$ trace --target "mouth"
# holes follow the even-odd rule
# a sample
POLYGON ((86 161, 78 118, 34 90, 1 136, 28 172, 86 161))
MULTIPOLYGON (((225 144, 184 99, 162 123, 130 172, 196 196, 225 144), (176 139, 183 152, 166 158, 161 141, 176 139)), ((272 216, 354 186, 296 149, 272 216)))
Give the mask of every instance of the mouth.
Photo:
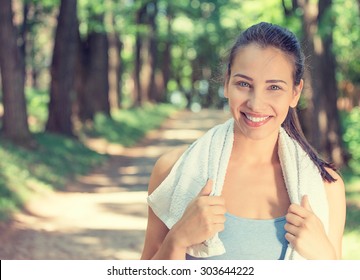
POLYGON ((241 112, 241 114, 243 117, 245 121, 245 123, 252 127, 258 127, 263 125, 269 121, 272 116, 268 115, 260 115, 262 116, 257 115, 257 116, 250 114, 241 112))

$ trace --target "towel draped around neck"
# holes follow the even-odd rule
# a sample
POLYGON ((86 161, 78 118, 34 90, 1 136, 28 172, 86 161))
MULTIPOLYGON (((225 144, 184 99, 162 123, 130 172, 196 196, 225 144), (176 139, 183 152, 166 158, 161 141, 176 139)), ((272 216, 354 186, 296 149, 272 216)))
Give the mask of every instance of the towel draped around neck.
MULTIPOLYGON (((221 195, 227 169, 232 149, 234 138, 234 121, 233 117, 224 123, 214 127, 193 143, 187 149, 175 164, 166 178, 147 199, 149 205, 155 213, 169 229, 180 220, 187 206, 199 193, 209 178, 213 180, 213 188, 210 195, 221 195)), ((278 144, 278 153, 285 183, 289 197, 291 203, 300 204, 303 195, 308 195, 310 204, 314 212, 321 220, 327 233, 328 231, 328 203, 322 178, 318 169, 306 153, 295 140, 288 135, 281 126, 279 133, 278 144)), ((211 238, 201 243, 191 246, 186 250, 189 255, 200 258, 204 258, 224 254, 225 248, 217 233, 211 238)), ((286 252, 285 259, 304 259, 289 245, 286 252)))

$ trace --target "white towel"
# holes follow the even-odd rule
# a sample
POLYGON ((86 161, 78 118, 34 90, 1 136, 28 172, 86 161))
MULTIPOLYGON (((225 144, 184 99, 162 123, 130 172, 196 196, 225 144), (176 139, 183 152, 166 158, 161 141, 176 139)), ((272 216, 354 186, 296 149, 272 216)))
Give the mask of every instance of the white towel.
MULTIPOLYGON (((232 118, 223 124, 215 126, 191 145, 178 160, 166 178, 148 198, 148 203, 154 212, 164 223, 170 229, 182 216, 187 206, 199 193, 209 178, 213 180, 213 189, 210 195, 221 195, 222 189, 234 139, 234 120, 232 118)), ((314 212, 323 223, 325 230, 328 231, 328 207, 324 184, 318 169, 298 143, 289 136, 284 129, 280 128, 278 144, 278 152, 285 182, 291 203, 300 204, 303 195, 308 194, 310 204, 314 212)), ((199 244, 187 248, 187 255, 203 258, 225 254, 225 249, 217 233, 214 237, 199 244)), ((284 259, 303 259, 296 251, 289 246, 284 259)))

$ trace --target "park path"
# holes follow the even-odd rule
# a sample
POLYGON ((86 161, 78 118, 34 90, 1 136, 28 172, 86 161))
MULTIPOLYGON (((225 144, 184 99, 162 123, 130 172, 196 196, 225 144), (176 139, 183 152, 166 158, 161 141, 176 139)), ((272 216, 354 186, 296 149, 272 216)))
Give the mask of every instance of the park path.
POLYGON ((215 110, 203 110, 198 113, 186 111, 176 113, 164 122, 160 129, 152 131, 137 145, 131 148, 124 148, 115 144, 109 144, 101 140, 95 140, 87 144, 98 151, 110 154, 110 159, 103 165, 97 168, 88 174, 68 183, 65 191, 59 192, 50 192, 39 194, 27 204, 24 212, 16 214, 12 222, 7 225, 0 225, 0 259, 49 259, 70 260, 74 259, 89 260, 114 259, 139 259, 143 245, 147 220, 147 208, 146 201, 148 180, 153 166, 157 158, 165 152, 177 146, 189 144, 199 137, 207 130, 215 125, 223 122, 229 117, 229 113, 215 110))

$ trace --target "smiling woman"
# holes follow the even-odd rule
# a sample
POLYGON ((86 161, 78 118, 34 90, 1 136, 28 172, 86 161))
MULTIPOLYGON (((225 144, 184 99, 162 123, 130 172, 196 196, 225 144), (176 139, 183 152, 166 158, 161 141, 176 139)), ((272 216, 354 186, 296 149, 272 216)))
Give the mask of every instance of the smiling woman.
POLYGON ((268 23, 260 23, 249 28, 240 35, 230 52, 223 93, 228 100, 232 118, 223 124, 216 126, 185 150, 175 150, 160 157, 153 170, 149 184, 149 217, 142 259, 341 259, 341 246, 345 220, 345 197, 344 184, 333 165, 321 159, 304 137, 296 113, 296 108, 303 86, 304 58, 298 41, 293 33, 281 27, 268 23))
POLYGON ((236 123, 235 130, 241 130, 242 134, 254 139, 258 139, 262 138, 267 134, 273 134, 277 139, 278 128, 284 121, 288 113, 289 107, 295 108, 299 99, 303 84, 302 79, 298 85, 293 85, 293 64, 282 51, 274 47, 270 47, 264 48, 255 43, 252 43, 239 49, 233 63, 231 74, 227 78, 227 82, 225 86, 225 95, 228 99, 230 108, 236 123))

